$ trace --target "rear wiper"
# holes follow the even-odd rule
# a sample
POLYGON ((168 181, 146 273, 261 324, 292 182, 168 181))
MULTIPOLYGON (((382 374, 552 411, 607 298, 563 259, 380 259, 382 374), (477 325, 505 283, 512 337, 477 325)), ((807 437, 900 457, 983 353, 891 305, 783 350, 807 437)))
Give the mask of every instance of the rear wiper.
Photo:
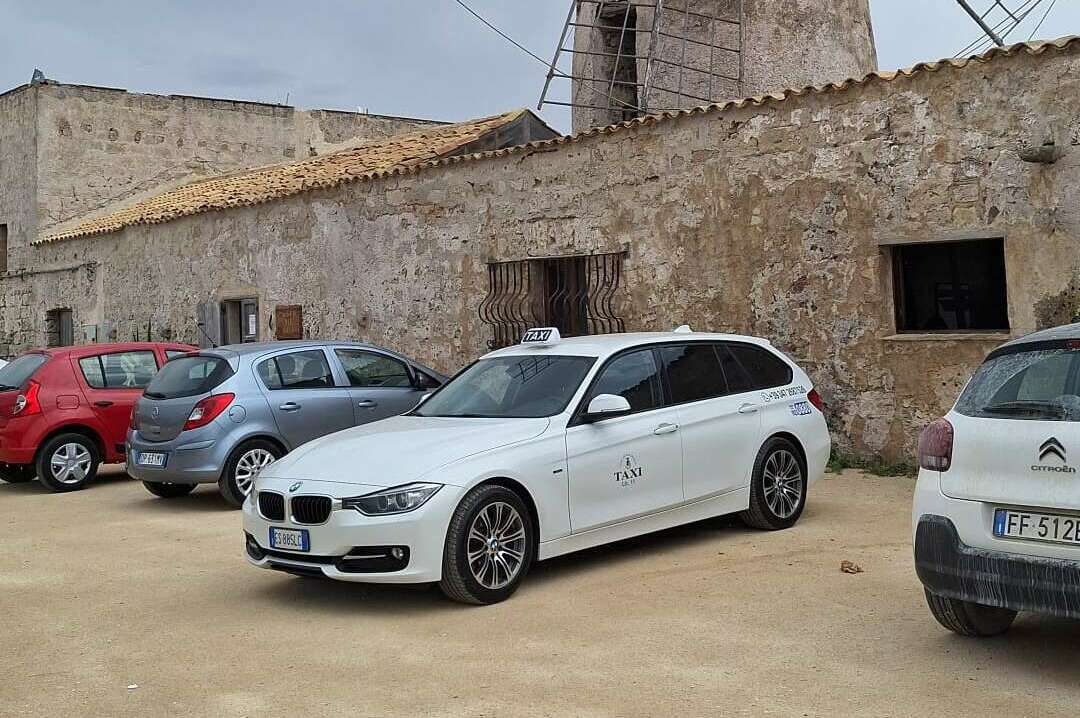
POLYGON ((1067 418, 1068 410, 1062 404, 1047 401, 1019 400, 1018 401, 1004 402, 983 407, 982 412, 1005 415, 1047 415, 1062 419, 1067 418))
POLYGON ((0 384, 0 391, 5 391, 18 389, 18 387, 5 384, 0 384))
POLYGON ((151 399, 163 399, 167 398, 166 395, 161 393, 144 391, 144 396, 151 399))

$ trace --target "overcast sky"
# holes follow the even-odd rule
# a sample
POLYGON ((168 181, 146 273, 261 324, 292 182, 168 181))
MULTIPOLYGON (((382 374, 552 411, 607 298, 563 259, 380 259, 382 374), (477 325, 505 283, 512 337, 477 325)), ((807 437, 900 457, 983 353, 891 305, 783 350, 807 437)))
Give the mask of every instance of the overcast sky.
MULTIPOLYGON (((36 66, 50 78, 65 82, 120 87, 134 91, 186 94, 289 103, 305 108, 364 109, 374 113, 459 120, 537 104, 546 69, 483 26, 452 0, 0 0, 0 91, 28 82, 36 66)), ((871 0, 880 68, 891 69, 954 55, 979 33, 955 0, 871 0)), ((551 57, 569 6, 569 0, 466 0, 468 4, 540 57, 551 57)), ((1080 0, 1058 0, 1037 37, 1080 34, 1080 0)), ((1025 41, 1052 0, 1046 0, 1009 39, 1025 41)), ((568 129, 568 112, 548 107, 542 115, 558 129, 568 129)), ((971 0, 981 10, 993 0, 971 0)), ((1012 7, 1022 6, 1026 0, 1004 0, 1012 7)))

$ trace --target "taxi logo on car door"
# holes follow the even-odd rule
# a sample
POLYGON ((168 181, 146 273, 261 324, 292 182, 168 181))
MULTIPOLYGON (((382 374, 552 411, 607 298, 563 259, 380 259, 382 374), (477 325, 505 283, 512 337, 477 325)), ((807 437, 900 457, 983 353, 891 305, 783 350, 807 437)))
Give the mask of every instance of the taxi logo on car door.
POLYGON ((637 461, 633 455, 625 455, 621 461, 619 469, 614 472, 614 479, 622 486, 632 486, 638 479, 643 478, 643 468, 638 465, 637 461))

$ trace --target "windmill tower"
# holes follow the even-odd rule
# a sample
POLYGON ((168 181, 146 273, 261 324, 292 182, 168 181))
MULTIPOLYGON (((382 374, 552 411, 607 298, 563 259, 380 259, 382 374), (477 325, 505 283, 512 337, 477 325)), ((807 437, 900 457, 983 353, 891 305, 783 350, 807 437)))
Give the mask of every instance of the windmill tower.
POLYGON ((540 103, 572 106, 574 131, 621 121, 647 113, 689 107, 783 89, 862 76, 877 69, 868 0, 572 0, 540 103), (551 99, 554 83, 561 80, 570 82, 570 102, 551 99))

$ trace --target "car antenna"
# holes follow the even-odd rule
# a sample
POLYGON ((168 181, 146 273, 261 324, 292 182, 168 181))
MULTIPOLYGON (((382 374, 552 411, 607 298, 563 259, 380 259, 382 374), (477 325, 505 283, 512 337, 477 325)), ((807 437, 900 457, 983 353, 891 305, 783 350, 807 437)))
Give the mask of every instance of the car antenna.
POLYGON ((203 335, 210 343, 212 348, 217 348, 218 344, 213 340, 205 330, 203 322, 197 321, 197 326, 200 331, 203 335))

